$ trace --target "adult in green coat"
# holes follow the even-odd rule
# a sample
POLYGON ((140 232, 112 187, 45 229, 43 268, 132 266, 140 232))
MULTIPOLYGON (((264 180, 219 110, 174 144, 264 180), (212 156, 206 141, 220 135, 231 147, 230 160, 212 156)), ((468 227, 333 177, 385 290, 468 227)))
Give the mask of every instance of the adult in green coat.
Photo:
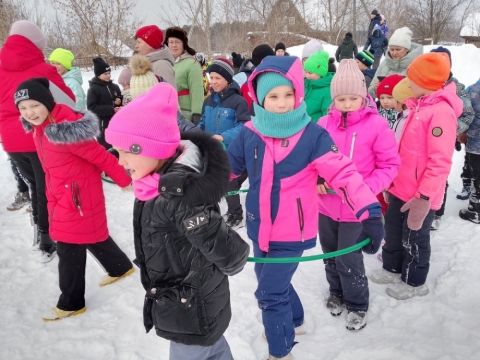
POLYGON ((71 89, 75 96, 76 103, 75 106, 75 110, 80 111, 86 110, 86 96, 82 86, 83 81, 81 72, 78 67, 72 67, 72 63, 74 59, 73 53, 68 50, 60 48, 56 48, 51 54, 48 61, 57 69, 57 71, 62 77, 66 85, 71 89))
POLYGON ((305 94, 305 101, 307 108, 307 113, 315 124, 319 119, 319 118, 327 114, 329 106, 331 105, 332 101, 330 90, 330 85, 334 75, 334 72, 328 72, 329 64, 329 54, 325 51, 321 50, 314 53, 307 59, 304 65, 305 78, 304 82, 305 94))
POLYGON ((197 125, 201 120, 202 107, 204 98, 203 77, 203 71, 200 65, 195 58, 195 50, 188 46, 188 39, 186 31, 178 27, 171 27, 166 30, 166 34, 164 44, 167 45, 175 59, 175 63, 174 67, 176 84, 179 98, 179 104, 182 115, 187 119, 191 121, 197 125))
POLYGON ((353 40, 352 38, 352 34, 349 32, 347 32, 343 41, 339 46, 337 49, 335 56, 337 62, 339 62, 344 59, 354 59, 358 52, 358 48, 356 44, 353 40))

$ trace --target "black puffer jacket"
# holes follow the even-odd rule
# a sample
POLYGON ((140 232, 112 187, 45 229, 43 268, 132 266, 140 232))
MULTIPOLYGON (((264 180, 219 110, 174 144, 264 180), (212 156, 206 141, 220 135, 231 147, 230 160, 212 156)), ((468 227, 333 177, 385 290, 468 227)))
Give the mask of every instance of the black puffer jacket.
POLYGON ((241 271, 249 255, 249 245, 242 240, 239 235, 226 225, 219 211, 218 203, 227 190, 230 173, 228 158, 220 143, 208 135, 189 132, 182 134, 182 139, 192 142, 182 142, 176 155, 160 171, 161 178, 159 186, 160 196, 145 202, 136 200, 134 208, 134 238, 137 264, 141 270, 141 280, 146 292, 144 308, 144 323, 147 333, 154 325, 158 336, 183 344, 209 346, 215 343, 227 329, 231 317, 230 298, 228 277, 241 271))
POLYGON ((99 80, 96 76, 89 81, 90 86, 87 93, 87 109, 94 113, 102 121, 102 128, 106 128, 110 120, 114 114, 114 102, 116 97, 121 97, 121 91, 118 85, 113 83, 112 81, 106 82, 99 80))

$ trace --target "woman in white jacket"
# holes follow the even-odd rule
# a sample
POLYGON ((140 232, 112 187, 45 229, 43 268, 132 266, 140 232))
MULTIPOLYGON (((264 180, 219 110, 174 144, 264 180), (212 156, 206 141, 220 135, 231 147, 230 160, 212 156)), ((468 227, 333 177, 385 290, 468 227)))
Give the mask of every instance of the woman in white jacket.
POLYGON ((72 67, 72 63, 74 59, 73 53, 68 50, 60 48, 56 48, 51 54, 49 58, 50 63, 55 67, 64 80, 66 85, 71 89, 75 96, 76 101, 75 110, 80 111, 86 111, 86 96, 82 86, 83 81, 80 69, 77 67, 72 67))

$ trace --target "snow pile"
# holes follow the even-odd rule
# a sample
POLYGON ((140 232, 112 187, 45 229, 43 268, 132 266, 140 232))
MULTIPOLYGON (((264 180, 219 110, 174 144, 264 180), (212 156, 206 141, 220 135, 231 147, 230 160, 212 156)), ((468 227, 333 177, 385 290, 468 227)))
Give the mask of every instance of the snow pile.
MULTIPOLYGON (((324 305, 328 292, 323 263, 319 261, 300 264, 293 281, 305 307, 307 335, 297 337, 298 345, 292 350, 297 359, 306 360, 433 360, 476 359, 480 351, 480 314, 478 303, 480 296, 480 241, 480 226, 461 220, 457 212, 468 203, 454 198, 462 186, 460 177, 464 153, 455 151, 445 214, 439 230, 432 234, 432 251, 430 272, 427 281, 430 292, 427 296, 399 302, 386 295, 384 286, 370 283, 370 305, 367 328, 355 333, 345 330, 345 316, 332 317, 324 305)), ((143 325, 142 314, 144 291, 139 280, 139 271, 117 283, 101 288, 97 285, 104 272, 90 256, 87 261, 86 284, 86 313, 73 318, 46 324, 40 318, 47 309, 55 306, 59 295, 57 270, 58 258, 45 265, 39 264, 39 254, 31 250, 33 231, 25 209, 9 213, 5 207, 13 201, 16 187, 5 152, 0 149, 0 230, 2 247, 0 253, 0 359, 59 359, 168 359, 168 342, 156 336, 153 331, 146 335, 143 325)), ((267 346, 261 335, 263 330, 260 311, 254 297, 256 282, 252 263, 247 263, 243 272, 231 278, 232 319, 226 335, 236 360, 265 360, 268 356, 267 346)), ((133 194, 123 192, 113 184, 104 184, 110 234, 130 258, 134 259, 132 220, 133 194)), ((450 48, 453 54, 454 72, 465 84, 471 84, 479 78, 478 51, 469 46, 450 48)), ((365 256, 366 273, 382 266, 375 256, 365 256)), ((303 255, 322 253, 318 246, 303 255)), ((301 55, 301 48, 290 50, 294 55, 301 55)), ((84 74, 84 80, 93 78, 92 72, 84 74)), ((113 70, 115 82, 121 70, 113 70)), ((247 240, 246 229, 238 231, 247 240)), ((222 200, 221 210, 226 212, 226 204, 222 200)), ((86 80, 83 87, 89 88, 86 80)), ((245 202, 245 193, 240 196, 245 202)))

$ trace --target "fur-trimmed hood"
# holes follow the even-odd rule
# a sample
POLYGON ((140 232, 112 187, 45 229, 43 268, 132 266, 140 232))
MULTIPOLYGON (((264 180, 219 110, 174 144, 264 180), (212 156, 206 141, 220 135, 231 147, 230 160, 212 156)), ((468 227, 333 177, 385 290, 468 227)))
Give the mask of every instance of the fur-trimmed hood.
POLYGON ((132 75, 136 76, 145 74, 149 71, 153 71, 152 66, 149 60, 144 56, 140 54, 137 54, 133 55, 129 62, 129 67, 131 71, 132 75))
POLYGON ((66 105, 56 104, 51 114, 55 122, 51 123, 48 119, 41 125, 37 126, 33 126, 26 120, 22 117, 20 117, 23 127, 26 132, 30 132, 35 128, 42 128, 49 141, 55 144, 63 145, 74 144, 93 140, 100 135, 99 121, 96 115, 89 111, 81 112, 76 112, 66 105))
POLYGON ((183 196, 185 202, 192 206, 205 203, 205 202, 218 203, 227 191, 230 175, 230 167, 227 155, 220 142, 214 139, 206 133, 189 132, 187 133, 181 133, 181 139, 190 141, 198 147, 202 157, 200 172, 193 171, 191 168, 187 168, 181 164, 177 164, 176 161, 182 152, 180 150, 160 171, 161 177, 159 185, 159 191, 173 196, 183 196))

